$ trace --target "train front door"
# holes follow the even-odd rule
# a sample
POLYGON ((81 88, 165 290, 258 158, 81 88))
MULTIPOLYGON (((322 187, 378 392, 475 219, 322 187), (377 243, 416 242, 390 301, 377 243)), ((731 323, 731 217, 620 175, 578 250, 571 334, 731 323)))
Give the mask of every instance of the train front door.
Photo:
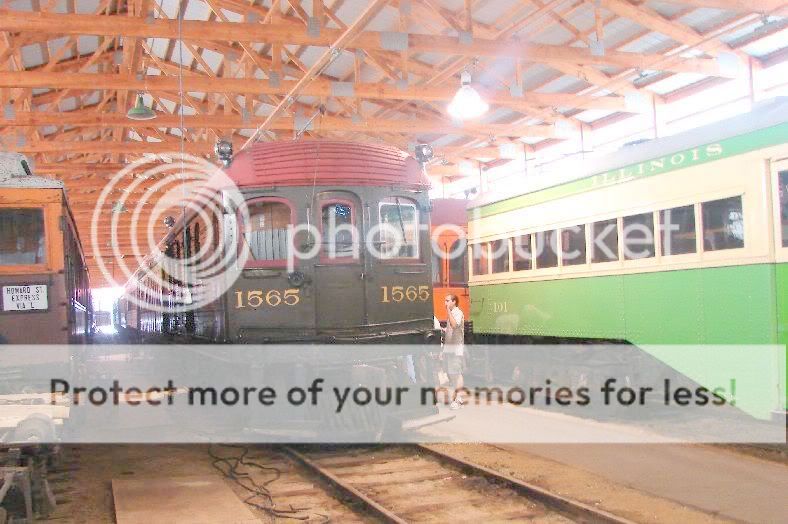
POLYGON ((318 262, 315 267, 316 313, 316 324, 319 332, 356 327, 365 325, 365 297, 364 252, 362 248, 363 221, 361 203, 354 194, 346 192, 327 192, 320 195, 315 210, 315 221, 321 233, 321 247, 318 262))

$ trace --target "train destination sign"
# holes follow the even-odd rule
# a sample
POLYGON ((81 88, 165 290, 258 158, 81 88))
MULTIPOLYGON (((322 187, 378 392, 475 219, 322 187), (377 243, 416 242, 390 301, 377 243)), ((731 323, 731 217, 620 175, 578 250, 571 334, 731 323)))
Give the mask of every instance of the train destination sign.
POLYGON ((24 285, 2 286, 2 297, 3 311, 15 311, 44 310, 48 309, 48 294, 46 285, 24 285))

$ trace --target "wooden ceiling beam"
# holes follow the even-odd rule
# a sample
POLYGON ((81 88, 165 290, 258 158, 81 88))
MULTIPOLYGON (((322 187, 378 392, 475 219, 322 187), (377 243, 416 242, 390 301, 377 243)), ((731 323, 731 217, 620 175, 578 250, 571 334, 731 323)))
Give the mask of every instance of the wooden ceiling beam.
POLYGON ((742 12, 767 11, 777 9, 785 5, 783 0, 758 0, 754 2, 747 0, 660 0, 668 3, 699 8, 703 7, 742 12))
MULTIPOLYGON (((319 36, 309 36, 302 25, 282 23, 271 24, 223 23, 188 20, 183 20, 180 34, 177 21, 157 19, 151 22, 131 17, 22 12, 0 9, 0 30, 50 32, 71 35, 87 35, 122 36, 132 38, 175 38, 227 41, 231 35, 233 41, 276 43, 284 45, 306 45, 328 47, 342 35, 342 30, 322 28, 319 36)), ((455 37, 436 35, 408 34, 408 52, 413 53, 440 53, 474 57, 483 56, 516 58, 545 63, 562 62, 607 65, 638 68, 657 61, 660 55, 652 55, 609 51, 602 56, 596 56, 588 49, 525 43, 514 39, 492 40, 476 38, 470 44, 462 45, 455 37)), ((719 74, 720 69, 716 61, 699 58, 689 58, 676 63, 666 64, 666 70, 714 75, 719 74)), ((365 31, 357 35, 352 46, 368 50, 386 51, 384 32, 365 31)))
MULTIPOLYGON (((601 0, 601 5, 619 16, 626 18, 644 27, 667 36, 679 43, 699 49, 713 56, 717 56, 722 51, 732 51, 730 46, 716 39, 707 41, 701 34, 692 28, 676 20, 669 20, 656 11, 644 5, 636 6, 625 0, 601 0)), ((745 54, 740 52, 740 56, 745 54)))
MULTIPOLYGON (((180 144, 176 144, 164 142, 115 142, 93 141, 87 142, 59 140, 30 142, 24 145, 16 147, 15 151, 25 154, 38 153, 57 153, 65 151, 72 153, 118 153, 133 154, 156 153, 172 153, 180 150, 180 144)), ((205 155, 212 154, 214 149, 214 143, 204 142, 186 142, 183 146, 185 153, 197 155, 205 155)))
MULTIPOLYGON (((99 141, 75 141, 54 140, 41 142, 33 142, 19 148, 19 152, 29 154, 44 152, 55 152, 67 150, 78 153, 87 153, 100 152, 107 153, 124 152, 131 155, 142 155, 146 153, 173 154, 179 150, 179 144, 160 142, 126 142, 118 144, 99 141)), ((43 175, 51 174, 64 176, 73 175, 95 176, 112 175, 129 165, 120 163, 87 163, 83 162, 67 163, 56 163, 36 162, 35 170, 43 175)), ((436 156, 453 156, 471 159, 487 159, 500 157, 498 147, 475 148, 470 146, 437 146, 434 148, 436 156)), ((214 147, 213 142, 188 142, 184 144, 186 153, 197 155, 212 155, 214 147)))
MULTIPOLYGON (((22 72, 4 72, 0 79, 0 87, 19 88, 104 89, 153 92, 158 91, 178 92, 180 87, 179 78, 160 75, 145 76, 141 79, 131 75, 109 74, 22 72)), ((301 91, 301 95, 318 97, 341 96, 388 100, 407 100, 447 102, 456 94, 456 86, 445 87, 409 86, 402 89, 392 85, 365 83, 353 83, 352 94, 346 90, 337 94, 333 83, 323 80, 316 80, 301 91)), ((584 99, 582 105, 576 105, 577 96, 571 94, 526 92, 522 97, 512 96, 509 92, 488 90, 478 87, 489 103, 524 110, 535 105, 547 107, 561 106, 594 109, 623 110, 625 106, 623 97, 600 97, 584 99)), ((283 80, 277 87, 253 78, 213 78, 202 75, 190 75, 183 78, 184 91, 226 93, 284 95, 296 85, 297 81, 283 80)))
MULTIPOLYGON (((315 130, 358 132, 429 133, 439 133, 465 135, 470 134, 477 134, 485 136, 544 137, 554 137, 554 126, 514 126, 507 124, 489 124, 473 123, 449 124, 431 119, 368 119, 358 122, 345 118, 324 116, 311 124, 315 130)), ((185 127, 189 129, 202 128, 225 129, 254 129, 267 120, 269 128, 289 131, 298 129, 298 121, 295 117, 284 116, 272 119, 265 117, 252 117, 245 120, 241 115, 210 115, 202 114, 181 116, 172 114, 159 114, 155 120, 134 123, 134 127, 143 129, 147 128, 178 127, 182 118, 185 127)), ((122 114, 114 113, 99 113, 87 110, 65 112, 17 112, 14 120, 0 120, 0 124, 9 127, 34 127, 52 125, 61 125, 95 127, 104 127, 129 125, 130 121, 122 114)))

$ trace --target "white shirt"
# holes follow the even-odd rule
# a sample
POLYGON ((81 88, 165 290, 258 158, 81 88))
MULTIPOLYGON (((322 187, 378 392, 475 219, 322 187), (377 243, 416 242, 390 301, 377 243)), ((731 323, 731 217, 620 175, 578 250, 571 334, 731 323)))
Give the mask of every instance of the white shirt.
POLYGON ((464 346, 464 316, 462 310, 458 307, 454 307, 449 313, 457 325, 456 329, 448 319, 444 339, 444 344, 443 353, 453 353, 459 356, 463 356, 464 346))

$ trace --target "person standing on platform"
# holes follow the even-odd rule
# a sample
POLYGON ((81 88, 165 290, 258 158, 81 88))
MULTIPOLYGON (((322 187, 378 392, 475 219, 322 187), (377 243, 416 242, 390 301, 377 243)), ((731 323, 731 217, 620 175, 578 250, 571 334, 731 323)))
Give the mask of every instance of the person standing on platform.
POLYGON ((454 390, 450 409, 454 410, 459 409, 464 402, 461 393, 463 387, 464 355, 464 316, 459 304, 459 300, 456 294, 448 294, 444 300, 448 315, 444 336, 444 344, 442 354, 446 367, 446 371, 450 379, 454 384, 454 390))

